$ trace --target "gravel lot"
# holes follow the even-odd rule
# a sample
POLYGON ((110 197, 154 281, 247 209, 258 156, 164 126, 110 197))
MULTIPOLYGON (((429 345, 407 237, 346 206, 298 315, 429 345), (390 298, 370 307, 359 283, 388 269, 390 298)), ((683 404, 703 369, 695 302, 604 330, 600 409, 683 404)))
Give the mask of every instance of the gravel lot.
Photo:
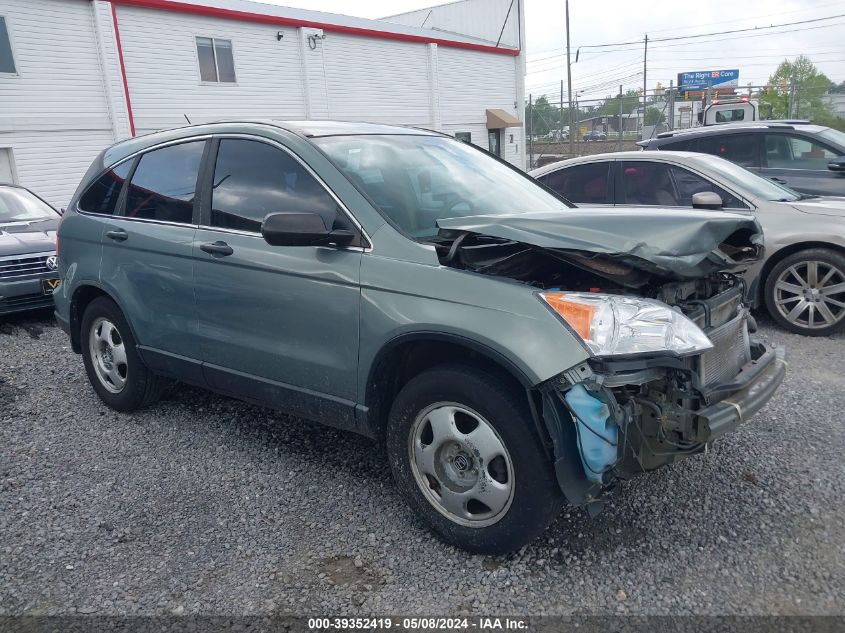
POLYGON ((494 558, 469 555, 439 542, 413 517, 395 491, 383 455, 371 441, 189 388, 181 388, 153 409, 132 415, 116 414, 100 403, 87 382, 81 361, 48 314, 0 321, 0 614, 421 614, 765 614, 841 614, 845 608, 845 336, 807 340, 764 324, 764 335, 788 347, 791 373, 775 399, 753 421, 717 443, 713 451, 623 485, 604 514, 591 521, 580 509, 566 512, 540 540, 513 556, 494 558))

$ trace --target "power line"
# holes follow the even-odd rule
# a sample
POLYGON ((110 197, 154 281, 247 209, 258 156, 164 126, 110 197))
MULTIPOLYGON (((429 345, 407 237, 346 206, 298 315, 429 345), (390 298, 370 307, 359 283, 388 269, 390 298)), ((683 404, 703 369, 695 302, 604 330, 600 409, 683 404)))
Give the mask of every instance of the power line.
MULTIPOLYGON (((730 56, 711 56, 681 57, 674 56, 663 59, 655 59, 654 62, 681 61, 687 61, 728 60, 738 60, 735 54, 730 56)), ((792 54, 749 55, 743 55, 741 59, 782 59, 794 55, 799 55, 804 53, 796 53, 792 54)), ((827 52, 817 52, 807 55, 815 58, 824 55, 841 55, 843 51, 841 49, 827 52)))
MULTIPOLYGON (((653 42, 660 42, 695 39, 696 38, 739 33, 791 26, 813 23, 845 17, 845 14, 836 14, 838 15, 829 16, 774 25, 737 29, 707 33, 678 36, 659 38, 654 38, 653 42)), ((616 46, 640 45, 643 41, 635 40, 637 41, 620 42, 594 45, 583 45, 577 48, 606 48, 616 46)))
MULTIPOLYGON (((650 32, 657 33, 672 31, 681 31, 704 26, 712 26, 722 24, 728 24, 760 19, 770 17, 767 15, 757 15, 745 17, 735 17, 730 20, 725 20, 714 22, 704 23, 698 24, 694 27, 681 28, 679 29, 675 27, 655 30, 650 30, 650 32)), ((841 6, 841 0, 833 0, 835 1, 825 3, 817 4, 813 7, 788 11, 780 11, 778 15, 785 15, 805 12, 836 5, 841 6)))
MULTIPOLYGON (((786 34, 839 26, 845 23, 832 24, 773 32, 744 35, 693 42, 693 44, 710 43, 740 39, 786 34)), ((677 42, 677 40, 686 40, 693 37, 710 37, 717 35, 734 32, 745 32, 784 27, 807 22, 807 21, 791 23, 731 31, 668 38, 656 38, 653 42, 677 42)), ((621 42, 612 44, 592 45, 584 45, 577 48, 603 48, 613 46, 624 46, 624 48, 616 48, 602 51, 596 55, 614 52, 624 52, 638 50, 643 46, 643 40, 628 42, 621 42)), ((652 48, 674 48, 680 46, 686 46, 686 43, 672 43, 670 44, 656 45, 652 48)), ((562 56, 562 54, 554 54, 541 58, 537 58, 527 63, 531 63, 562 56)), ((812 21, 828 20, 845 17, 844 13, 843 15, 823 17, 812 21)), ((593 54, 593 51, 584 51, 583 54, 593 54)))

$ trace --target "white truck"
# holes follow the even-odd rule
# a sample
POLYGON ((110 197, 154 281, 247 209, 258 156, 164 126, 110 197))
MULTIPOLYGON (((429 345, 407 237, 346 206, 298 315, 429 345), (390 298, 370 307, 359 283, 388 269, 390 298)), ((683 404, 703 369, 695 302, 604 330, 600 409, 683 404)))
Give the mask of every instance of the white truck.
POLYGON ((772 112, 771 104, 761 104, 757 101, 751 100, 747 97, 740 98, 715 100, 698 113, 698 120, 701 125, 712 125, 725 123, 744 122, 770 119, 772 112))

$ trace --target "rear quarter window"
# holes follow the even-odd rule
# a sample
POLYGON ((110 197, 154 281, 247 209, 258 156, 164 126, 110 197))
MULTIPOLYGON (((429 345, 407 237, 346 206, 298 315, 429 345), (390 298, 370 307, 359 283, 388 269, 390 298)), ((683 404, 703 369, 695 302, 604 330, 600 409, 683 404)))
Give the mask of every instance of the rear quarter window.
POLYGON ((688 139, 686 140, 682 140, 674 141, 660 145, 659 149, 675 151, 696 151, 695 146, 695 140, 688 139))
POLYGON ((112 215, 116 212, 117 204, 122 188, 131 168, 132 161, 129 160, 108 170, 89 186, 81 197, 77 206, 80 210, 91 213, 107 215, 112 215))

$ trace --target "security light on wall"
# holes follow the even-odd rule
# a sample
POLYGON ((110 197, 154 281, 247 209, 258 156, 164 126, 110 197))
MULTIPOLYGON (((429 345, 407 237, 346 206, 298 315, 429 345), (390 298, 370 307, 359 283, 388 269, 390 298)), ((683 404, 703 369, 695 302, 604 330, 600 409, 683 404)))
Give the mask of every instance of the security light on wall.
POLYGON ((277 41, 281 41, 283 39, 284 35, 285 34, 281 31, 278 31, 276 36, 277 40, 277 41))

